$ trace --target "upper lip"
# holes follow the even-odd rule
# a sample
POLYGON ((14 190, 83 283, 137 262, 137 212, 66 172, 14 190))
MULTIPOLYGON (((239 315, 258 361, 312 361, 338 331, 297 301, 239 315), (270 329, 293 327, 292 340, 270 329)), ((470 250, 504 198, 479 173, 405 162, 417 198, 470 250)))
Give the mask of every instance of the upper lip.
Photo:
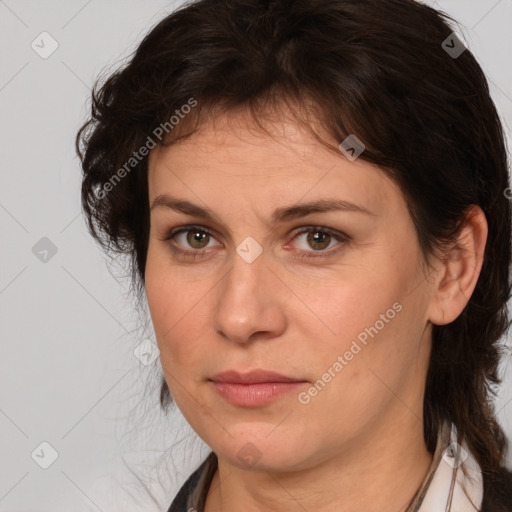
POLYGON ((213 376, 210 380, 217 382, 248 384, 270 382, 304 382, 304 380, 285 376, 275 372, 258 369, 246 373, 242 373, 235 370, 224 371, 213 376))

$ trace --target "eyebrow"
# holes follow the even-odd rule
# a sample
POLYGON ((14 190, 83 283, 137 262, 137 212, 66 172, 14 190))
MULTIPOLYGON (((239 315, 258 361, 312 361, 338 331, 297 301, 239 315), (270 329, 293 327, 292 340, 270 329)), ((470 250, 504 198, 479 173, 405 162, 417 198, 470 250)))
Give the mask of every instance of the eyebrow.
MULTIPOLYGON (((287 207, 278 208, 274 210, 271 217, 273 222, 276 223, 303 217, 313 213, 320 213, 334 211, 344 211, 362 213, 372 216, 376 215, 364 207, 349 201, 334 199, 320 199, 313 202, 298 204, 287 207)), ((161 194, 154 199, 151 204, 150 211, 152 211, 158 207, 165 207, 181 213, 212 221, 218 216, 209 208, 200 206, 186 200, 175 198, 167 194, 161 194)))

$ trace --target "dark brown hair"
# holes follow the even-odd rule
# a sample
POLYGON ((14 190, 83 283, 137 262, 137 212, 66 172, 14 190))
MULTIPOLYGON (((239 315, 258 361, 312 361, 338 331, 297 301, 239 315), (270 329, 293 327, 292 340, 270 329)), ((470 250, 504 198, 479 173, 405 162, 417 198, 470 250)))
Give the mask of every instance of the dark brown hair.
MULTIPOLYGON (((433 345, 424 401, 424 433, 428 449, 433 452, 440 419, 447 418, 454 422, 483 469, 489 474, 504 465, 506 438, 496 420, 493 405, 495 387, 499 382, 500 339, 509 325, 506 303, 510 295, 509 267, 511 262, 511 207, 504 193, 508 186, 507 150, 501 124, 483 71, 468 48, 456 57, 443 44, 452 33, 450 16, 413 0, 201 0, 189 3, 165 18, 146 36, 127 65, 112 74, 101 86, 96 82, 90 118, 77 135, 77 148, 83 167, 82 203, 90 232, 106 250, 129 256, 136 291, 142 298, 149 228, 147 156, 132 162, 133 171, 125 165, 139 149, 155 138, 155 128, 165 123, 193 98, 197 105, 164 140, 169 144, 192 133, 214 107, 226 110, 246 107, 257 118, 283 104, 289 105, 299 121, 310 127, 316 122, 339 143, 353 133, 366 147, 360 158, 378 165, 399 185, 407 201, 421 249, 426 257, 454 242, 470 205, 479 205, 486 215, 489 231, 483 266, 475 290, 462 314, 451 324, 433 327, 433 345), (105 194, 105 185, 123 165, 126 171, 105 194)), ((172 399, 163 379, 160 404, 165 409, 172 399)), ((318 138, 342 156, 336 146, 318 138)))

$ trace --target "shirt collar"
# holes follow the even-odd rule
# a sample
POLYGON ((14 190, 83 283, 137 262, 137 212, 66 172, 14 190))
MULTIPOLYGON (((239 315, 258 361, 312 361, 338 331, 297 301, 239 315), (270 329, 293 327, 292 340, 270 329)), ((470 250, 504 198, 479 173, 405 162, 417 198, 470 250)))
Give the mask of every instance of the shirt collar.
POLYGON ((455 424, 445 420, 440 429, 436 448, 430 468, 424 480, 406 512, 474 512, 480 510, 483 498, 483 479, 480 466, 469 449, 465 440, 459 441, 455 424))

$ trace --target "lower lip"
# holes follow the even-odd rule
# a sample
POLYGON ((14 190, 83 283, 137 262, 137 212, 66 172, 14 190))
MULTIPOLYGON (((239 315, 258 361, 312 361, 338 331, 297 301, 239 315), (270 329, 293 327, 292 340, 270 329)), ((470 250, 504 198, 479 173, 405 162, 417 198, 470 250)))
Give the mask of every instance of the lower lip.
POLYGON ((262 406, 272 402, 281 396, 302 386, 305 382, 269 382, 250 384, 244 384, 221 382, 212 382, 218 393, 230 403, 234 405, 250 407, 262 406))

